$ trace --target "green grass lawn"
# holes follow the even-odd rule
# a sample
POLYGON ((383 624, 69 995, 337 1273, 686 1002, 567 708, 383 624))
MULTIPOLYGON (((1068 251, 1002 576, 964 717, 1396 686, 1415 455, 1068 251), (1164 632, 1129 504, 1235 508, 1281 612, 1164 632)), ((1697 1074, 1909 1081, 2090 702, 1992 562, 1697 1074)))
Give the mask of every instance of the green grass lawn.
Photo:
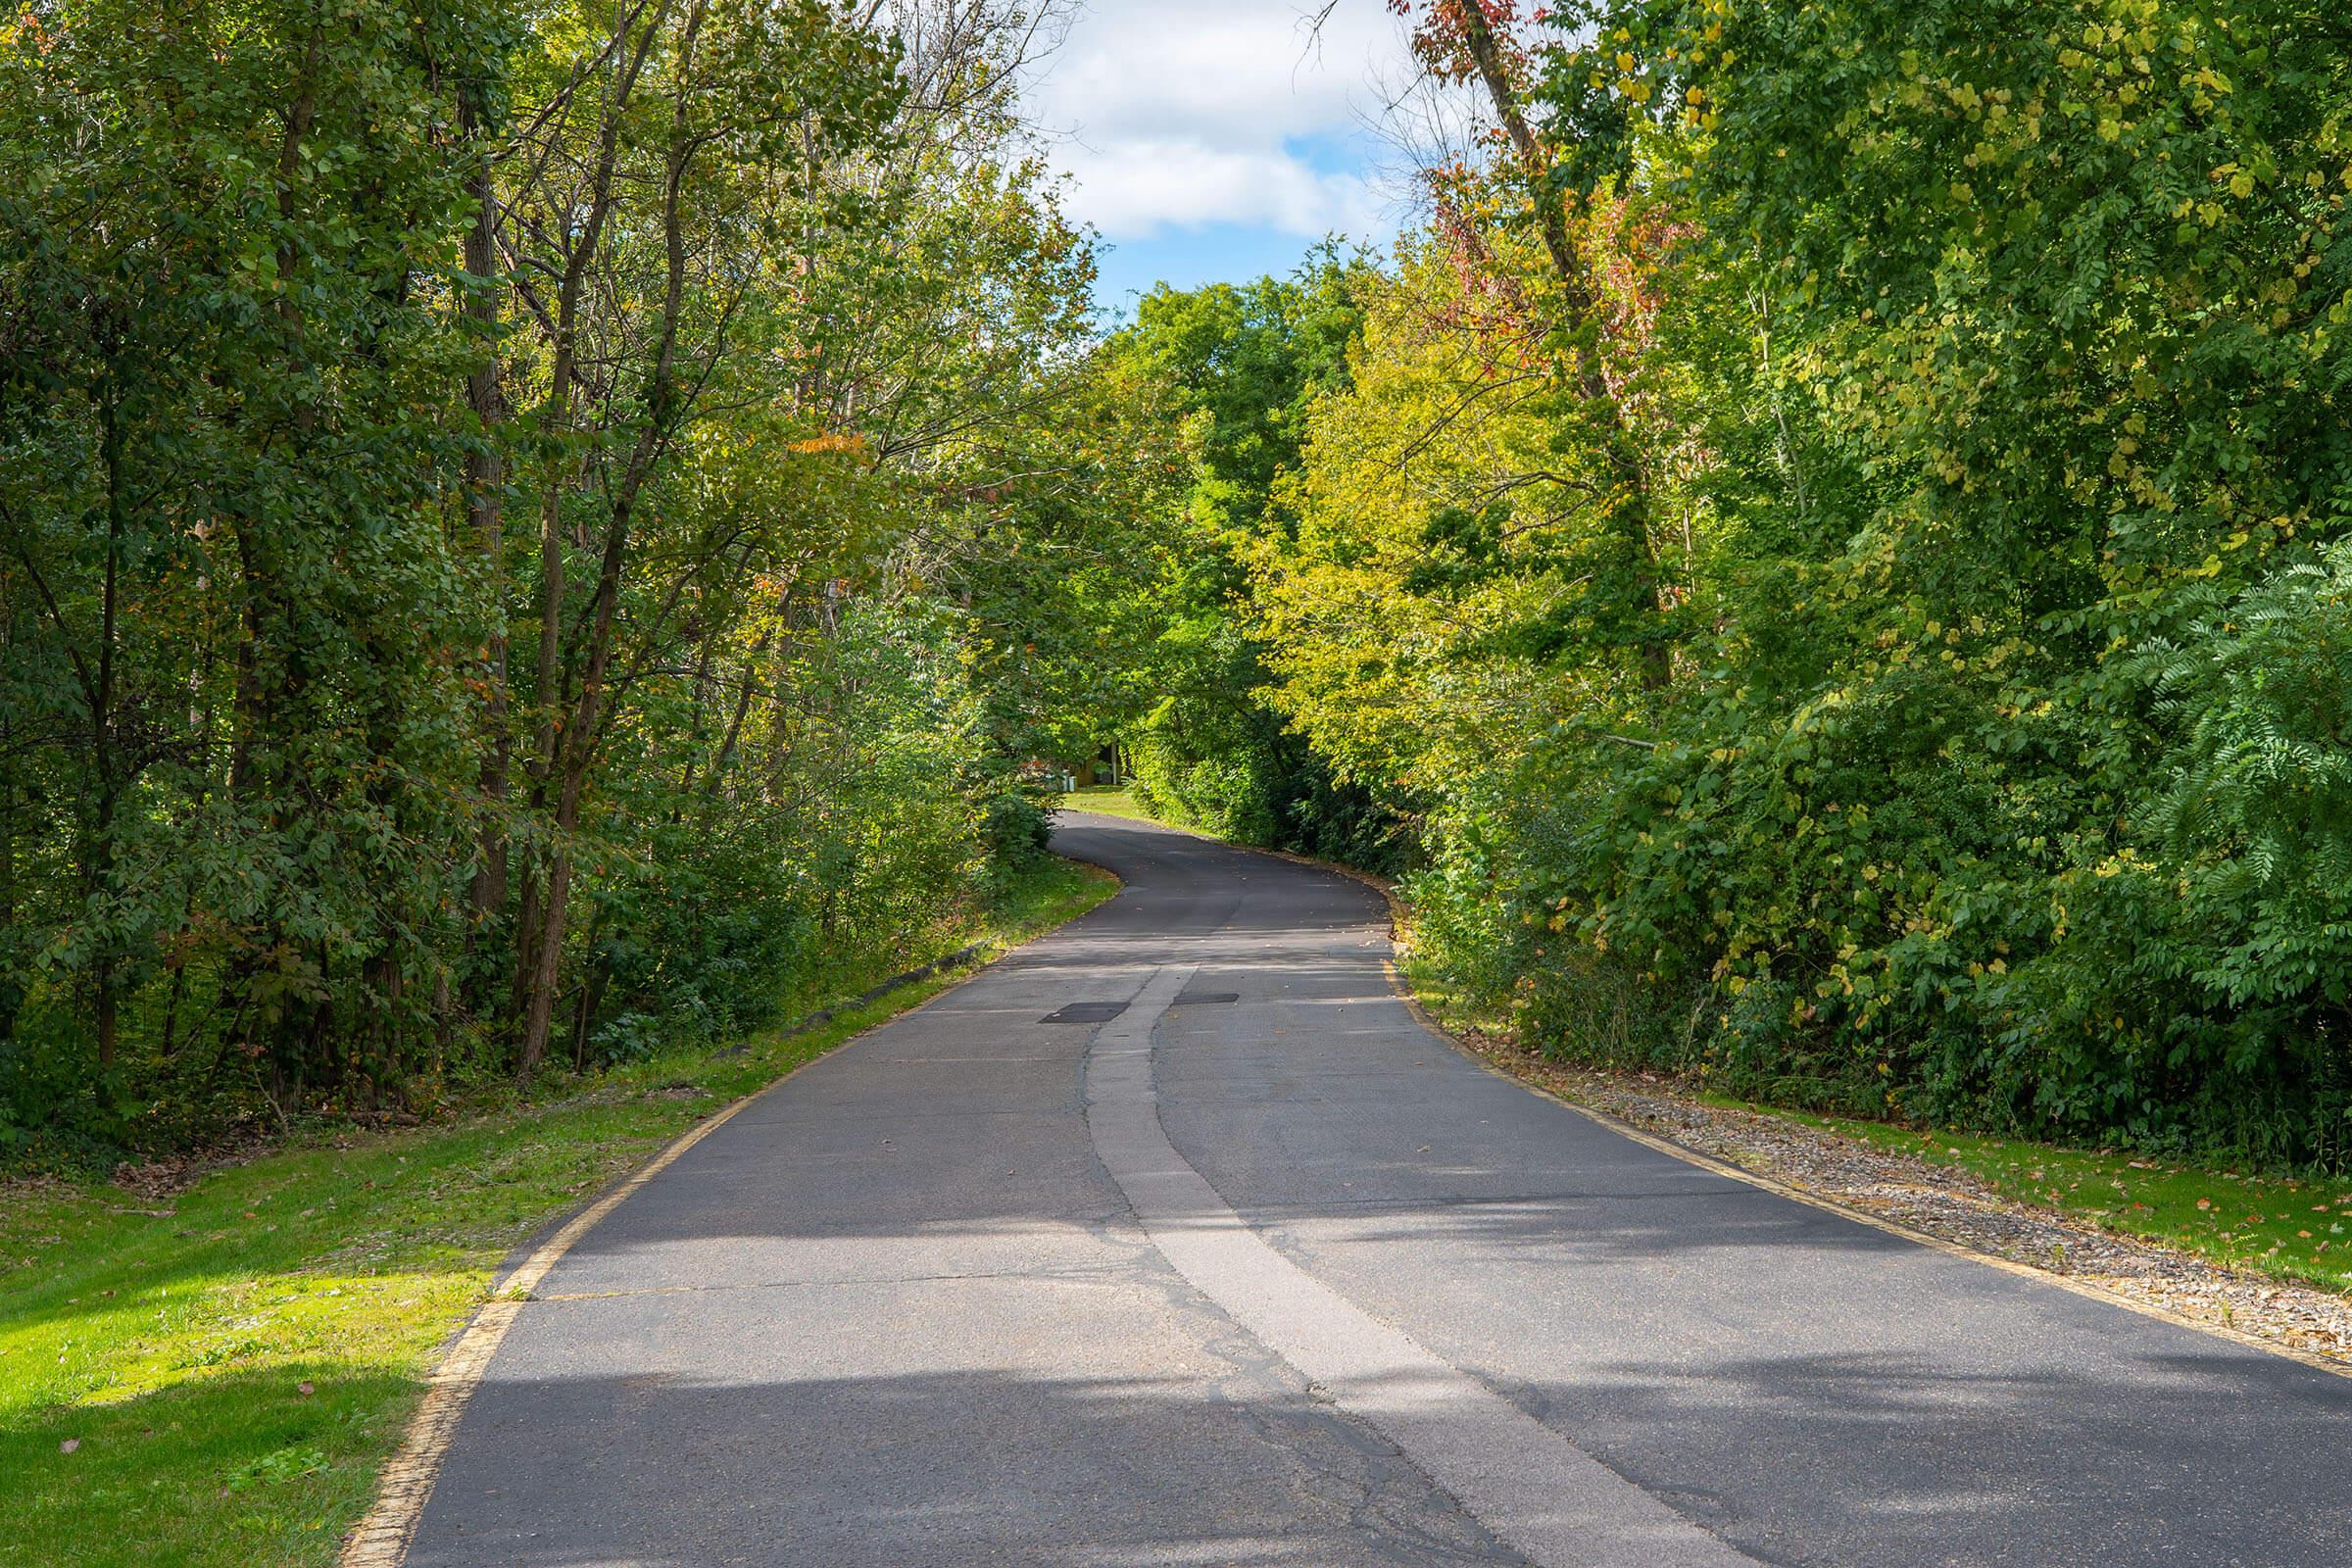
MULTIPOLYGON (((543 1098, 407 1132, 332 1134, 214 1172, 171 1199, 151 1200, 110 1185, 15 1184, 0 1195, 0 1565, 323 1565, 367 1507, 377 1467, 397 1444, 438 1348, 484 1298, 500 1263, 521 1240, 634 1167, 694 1122, 953 982, 952 977, 911 987, 802 1035, 755 1037, 740 1056, 688 1052, 648 1059, 543 1098)), ((1055 860, 1021 885, 998 913, 960 939, 1023 940, 1090 908, 1116 889, 1107 873, 1055 860)))
POLYGON ((1084 786, 1071 793, 1057 798, 1055 804, 1066 809, 1094 812, 1138 820, 1153 821, 1161 820, 1139 803, 1130 786, 1084 786))

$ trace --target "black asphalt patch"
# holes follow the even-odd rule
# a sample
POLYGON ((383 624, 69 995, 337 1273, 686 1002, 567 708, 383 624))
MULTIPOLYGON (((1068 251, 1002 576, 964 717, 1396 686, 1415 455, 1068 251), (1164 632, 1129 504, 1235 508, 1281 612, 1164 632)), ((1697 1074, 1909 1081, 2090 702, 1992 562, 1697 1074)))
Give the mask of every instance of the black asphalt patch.
POLYGON ((1073 1002, 1045 1016, 1041 1021, 1048 1023, 1080 1024, 1098 1024, 1115 1018, 1127 1008, 1129 1003, 1118 1001, 1114 1002, 1073 1002))

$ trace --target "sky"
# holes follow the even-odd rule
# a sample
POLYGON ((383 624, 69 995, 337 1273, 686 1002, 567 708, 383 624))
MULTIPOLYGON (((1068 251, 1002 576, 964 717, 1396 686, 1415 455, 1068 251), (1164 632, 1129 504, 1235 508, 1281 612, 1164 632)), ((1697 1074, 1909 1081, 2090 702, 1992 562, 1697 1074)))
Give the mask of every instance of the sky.
POLYGON ((1379 119, 1383 87, 1407 77, 1411 64, 1399 25, 1380 0, 1341 0, 1318 34, 1310 34, 1303 0, 1089 0, 1031 94, 1031 108, 1052 137, 1053 162, 1067 175, 1070 213, 1100 230, 1103 243, 1097 306, 1131 316, 1135 295, 1162 279, 1182 287, 1288 271, 1329 231, 1381 247, 1396 228, 1399 210, 1382 171, 1390 159, 1370 122, 1379 119))

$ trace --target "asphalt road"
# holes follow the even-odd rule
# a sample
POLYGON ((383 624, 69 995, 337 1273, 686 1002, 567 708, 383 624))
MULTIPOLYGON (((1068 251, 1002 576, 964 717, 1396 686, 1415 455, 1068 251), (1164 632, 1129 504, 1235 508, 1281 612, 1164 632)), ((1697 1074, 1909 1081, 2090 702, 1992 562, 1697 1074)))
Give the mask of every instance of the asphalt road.
POLYGON ((1071 815, 1056 842, 1127 879, 1117 899, 774 1088, 637 1193, 566 1256, 524 1309, 466 1412, 409 1560, 420 1565, 1499 1564, 1672 1568, 1740 1564, 2338 1568, 2352 1561, 2352 1381, 1926 1248, 1676 1160, 1493 1075, 1420 1028, 1388 987, 1381 903, 1352 881, 1146 825, 1071 815))

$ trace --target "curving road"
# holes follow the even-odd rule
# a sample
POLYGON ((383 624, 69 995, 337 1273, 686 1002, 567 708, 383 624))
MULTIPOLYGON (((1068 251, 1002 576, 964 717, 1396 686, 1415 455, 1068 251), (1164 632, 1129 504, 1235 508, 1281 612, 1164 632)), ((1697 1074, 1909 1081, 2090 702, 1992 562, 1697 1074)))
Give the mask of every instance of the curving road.
POLYGON ((466 1412, 409 1559, 420 1565, 772 1565, 1522 1564, 1668 1568, 1746 1564, 2334 1568, 2352 1561, 2352 1381, 1921 1247, 1680 1161, 1494 1076, 1419 1027, 1387 984, 1384 909, 1355 882, 1152 826, 1071 814, 1056 845, 1126 879, 1117 899, 772 1089, 642 1189, 569 1252, 523 1310, 466 1412))

